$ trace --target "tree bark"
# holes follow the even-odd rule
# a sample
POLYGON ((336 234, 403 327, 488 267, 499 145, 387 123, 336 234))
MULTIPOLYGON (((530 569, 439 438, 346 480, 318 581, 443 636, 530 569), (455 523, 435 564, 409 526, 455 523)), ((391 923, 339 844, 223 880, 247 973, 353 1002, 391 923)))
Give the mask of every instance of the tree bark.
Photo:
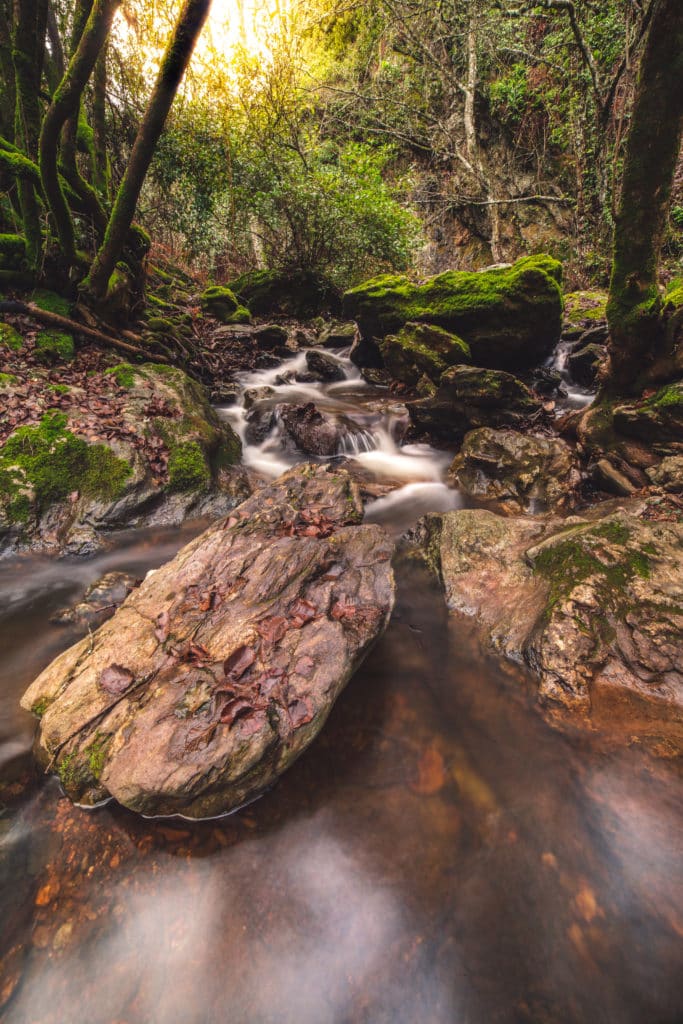
MULTIPOLYGON (((47 23, 47 0, 21 0, 18 6, 12 53, 15 77, 15 140, 30 160, 34 159, 37 152, 40 129, 40 94, 47 23)), ((33 182, 28 177, 22 177, 19 182, 19 197, 21 214, 27 246, 27 256, 31 267, 36 268, 42 258, 43 242, 40 218, 40 206, 33 182)))
POLYGON ((181 80, 189 63, 197 40, 210 10, 211 0, 185 0, 184 6, 164 56, 156 82, 136 138, 126 172, 118 191, 103 243, 94 261, 84 287, 98 300, 106 295, 110 277, 122 253, 132 223, 140 193, 156 147, 181 80))
POLYGON ((611 374, 609 388, 616 394, 637 393, 649 368, 662 356, 663 334, 659 318, 660 302, 658 279, 660 254, 667 223, 674 174, 680 150, 683 125, 683 5, 680 0, 658 0, 654 10, 640 70, 630 128, 626 144, 622 188, 616 223, 612 271, 607 312, 610 331, 611 374))
POLYGON ((91 75, 98 56, 110 32, 112 20, 121 0, 95 0, 90 14, 78 45, 44 119, 40 139, 40 168, 44 192, 54 219, 61 248, 70 268, 76 263, 76 247, 73 220, 61 186, 58 174, 58 150, 62 128, 70 118, 77 117, 83 92, 91 75))

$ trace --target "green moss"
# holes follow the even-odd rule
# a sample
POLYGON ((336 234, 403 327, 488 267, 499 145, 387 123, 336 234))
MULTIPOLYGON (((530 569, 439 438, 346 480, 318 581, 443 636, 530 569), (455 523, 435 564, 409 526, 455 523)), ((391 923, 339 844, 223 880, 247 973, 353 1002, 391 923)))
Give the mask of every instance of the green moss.
POLYGON ((106 751, 108 744, 107 738, 103 737, 98 733, 93 742, 85 751, 89 771, 95 781, 99 781, 103 771, 105 762, 106 751))
POLYGON ((207 314, 223 322, 229 322, 229 318, 233 316, 240 308, 240 304, 232 290, 222 286, 211 286, 204 291, 200 297, 200 304, 203 311, 207 314))
POLYGON ((30 297, 30 301, 43 310, 65 317, 69 317, 71 312, 71 302, 53 292, 45 290, 39 289, 34 291, 30 297))
POLYGON ((607 293, 595 291, 578 291, 580 292, 567 293, 564 297, 564 308, 565 320, 572 322, 585 320, 590 321, 606 321, 607 293))
POLYGON ((105 375, 110 375, 114 377, 118 386, 126 389, 130 389, 135 385, 136 369, 130 364, 126 363, 122 363, 105 371, 105 375))
POLYGON ((251 322, 252 317, 250 312, 246 307, 239 305, 235 312, 225 319, 226 324, 236 325, 252 323, 251 322))
POLYGON ((683 308, 683 277, 679 277, 672 280, 668 286, 663 301, 663 307, 665 311, 676 310, 683 308))
POLYGON ((683 382, 678 382, 663 387, 645 403, 647 407, 658 409, 671 409, 676 407, 683 409, 683 382))
POLYGON ((18 379, 15 375, 6 373, 0 373, 0 389, 3 389, 12 387, 18 383, 18 379))
POLYGON ((31 712, 40 719, 44 715, 51 702, 46 696, 38 700, 31 708, 31 712))
POLYGON ((205 456, 199 445, 194 440, 175 446, 170 453, 168 467, 170 489, 176 491, 202 491, 209 488, 211 481, 211 473, 205 456))
POLYGON ((52 364, 61 361, 67 362, 73 360, 75 353, 73 335, 58 330, 46 329, 38 332, 35 342, 35 349, 36 357, 42 362, 52 364))
POLYGON ((69 386, 61 384, 49 384, 48 387, 49 390, 58 395, 64 395, 68 394, 71 390, 69 386))
POLYGON ((15 270, 24 263, 26 256, 26 241, 24 237, 13 234, 0 234, 0 267, 7 268, 15 270))
POLYGON ((472 362, 469 346, 461 338, 443 329, 430 324, 408 323, 396 334, 386 338, 379 344, 386 368, 393 378, 414 387, 424 374, 437 385, 442 375, 448 367, 472 362))
POLYGON ((4 346, 15 352, 20 351, 23 345, 23 340, 21 335, 10 325, 4 322, 0 321, 0 346, 4 346))
POLYGON ((66 415, 53 410, 45 415, 38 426, 19 427, 9 438, 0 452, 0 496, 11 521, 20 522, 26 521, 33 507, 40 514, 53 503, 63 500, 73 491, 113 501, 122 491, 132 470, 126 461, 117 458, 105 445, 90 446, 66 429, 66 415))
POLYGON ((76 753, 72 752, 62 757, 57 764, 57 773, 64 788, 68 790, 75 780, 76 776, 76 753))

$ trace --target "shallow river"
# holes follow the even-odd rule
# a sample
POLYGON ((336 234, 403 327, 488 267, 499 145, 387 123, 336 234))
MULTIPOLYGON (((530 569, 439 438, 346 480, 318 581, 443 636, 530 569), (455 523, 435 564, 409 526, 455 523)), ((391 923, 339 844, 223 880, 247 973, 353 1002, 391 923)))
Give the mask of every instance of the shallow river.
MULTIPOLYGON (((109 552, 85 562, 28 558, 0 563, 0 771, 16 783, 0 822, 0 1020, 9 1024, 174 1024, 442 1022, 452 1024, 676 1024, 683 1020, 683 872, 680 785, 671 772, 635 751, 615 753, 588 739, 570 740, 551 730, 533 711, 524 674, 483 654, 467 622, 447 617, 439 590, 407 550, 397 559, 398 604, 389 629, 340 698, 322 735, 270 793, 230 818, 201 823, 143 820, 110 804, 91 813, 72 807, 53 778, 26 783, 32 720, 18 710, 18 699, 31 678, 75 636, 47 621, 51 612, 78 597, 87 584, 114 566, 140 574, 166 560, 203 524, 190 524, 180 531, 123 533, 109 552)), ((317 403, 354 419, 368 437, 359 458, 373 478, 403 484, 368 510, 397 533, 426 508, 456 507, 460 498, 441 483, 447 458, 426 448, 401 449, 396 443, 398 410, 381 409, 371 391, 353 380, 326 388, 289 384, 293 401, 311 387, 317 403)), ((246 461, 268 476, 298 457, 280 451, 276 423, 268 440, 246 450, 246 461)), ((225 412, 243 430, 240 407, 225 412)))

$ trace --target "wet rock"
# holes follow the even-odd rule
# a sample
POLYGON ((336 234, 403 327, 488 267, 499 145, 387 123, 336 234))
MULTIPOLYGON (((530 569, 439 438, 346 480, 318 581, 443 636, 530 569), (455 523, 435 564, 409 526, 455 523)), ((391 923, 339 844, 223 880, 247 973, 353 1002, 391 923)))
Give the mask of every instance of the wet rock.
POLYGON ((454 485, 471 498, 488 503, 495 503, 497 509, 509 514, 516 514, 530 509, 534 511, 558 510, 570 507, 575 490, 580 481, 577 463, 569 446, 559 438, 522 434, 513 430, 494 430, 490 428, 482 428, 466 435, 462 449, 451 466, 449 475, 454 485))
POLYGON ((333 321, 322 328, 320 333, 317 344, 324 348, 337 349, 343 349, 348 348, 354 344, 358 337, 358 326, 354 321, 345 322, 333 321))
POLYGON ((372 369, 384 370, 384 363, 379 346, 375 340, 358 335, 352 346, 349 356, 350 360, 361 370, 372 369))
POLYGON ((279 413, 285 430, 296 446, 298 450, 307 454, 325 457, 333 456, 338 453, 341 440, 348 432, 347 425, 321 413, 313 403, 308 403, 302 406, 284 405, 279 407, 279 413))
POLYGON ((289 334, 286 328, 280 325, 274 324, 265 324, 253 329, 252 336, 261 350, 286 356, 290 354, 287 345, 289 334))
POLYGON ((451 366, 469 363, 471 359, 469 346, 459 337, 443 329, 430 324, 408 323, 396 334, 384 338, 379 345, 385 367, 392 378, 414 387, 424 375, 434 384, 438 384, 444 371, 451 366))
POLYGON ((422 538, 431 564, 438 570, 450 608, 478 618, 491 646, 512 660, 527 662, 538 679, 537 701, 551 720, 571 725, 582 718, 614 732, 626 742, 646 741, 665 753, 683 753, 683 525, 671 522, 648 522, 622 510, 591 522, 577 519, 570 523, 541 526, 522 519, 503 519, 488 512, 468 510, 427 517, 421 524, 422 538))
POLYGON ((87 588, 82 599, 70 607, 59 610, 50 617, 50 621, 59 625, 74 625, 85 628, 94 624, 100 624, 112 616, 128 595, 137 586, 139 581, 128 573, 113 571, 106 574, 87 588))
POLYGON ((358 491, 346 473, 308 464, 290 471, 237 509, 231 518, 210 528, 132 592, 110 621, 55 660, 24 694, 23 706, 41 714, 37 746, 42 761, 58 773, 70 798, 88 804, 112 796, 125 806, 144 814, 181 814, 198 818, 227 812, 262 794, 298 756, 321 730, 335 700, 388 621, 393 603, 392 546, 379 526, 360 525, 363 511, 358 491))
POLYGON ((655 486, 659 487, 668 492, 674 493, 683 492, 683 454, 665 458, 658 466, 647 469, 646 474, 650 480, 655 486))
POLYGON ((328 354, 317 351, 310 351, 306 353, 306 362, 309 373, 313 380, 323 382, 339 382, 345 380, 346 376, 342 365, 338 360, 328 354))
POLYGON ((444 372, 435 396, 408 403, 408 409, 414 429, 420 433, 425 433, 437 440, 447 442, 459 442, 468 431, 484 426, 517 428, 543 417, 543 406, 523 383, 509 373, 466 366, 455 366, 444 372))
POLYGON ((539 255, 520 259, 511 267, 478 272, 448 271, 417 285, 401 275, 386 275, 375 278, 347 292, 344 297, 344 313, 358 322, 366 347, 357 346, 355 360, 359 366, 381 365, 373 360, 373 339, 381 339, 397 332, 408 322, 423 322, 439 326, 463 339, 469 346, 474 364, 488 368, 507 369, 527 368, 543 361, 552 351, 560 336, 562 320, 561 264, 549 256, 539 255))
POLYGON ((246 389, 243 395, 243 404, 245 409, 251 409, 257 403, 272 397, 276 394, 275 389, 267 385, 263 385, 257 387, 246 389))
POLYGON ((391 377, 385 369, 373 367, 365 367, 361 369, 361 376, 367 383, 374 387, 388 387, 391 383, 391 377))
POLYGON ((604 345, 593 343, 583 345, 569 355, 568 360, 568 367, 571 377, 577 384, 589 388, 594 386, 599 371, 606 358, 606 349, 604 345))
POLYGON ((563 385, 562 375, 559 371, 550 369, 546 367, 538 367, 533 370, 529 377, 530 385, 534 391, 541 395, 551 397, 566 397, 567 393, 563 385))

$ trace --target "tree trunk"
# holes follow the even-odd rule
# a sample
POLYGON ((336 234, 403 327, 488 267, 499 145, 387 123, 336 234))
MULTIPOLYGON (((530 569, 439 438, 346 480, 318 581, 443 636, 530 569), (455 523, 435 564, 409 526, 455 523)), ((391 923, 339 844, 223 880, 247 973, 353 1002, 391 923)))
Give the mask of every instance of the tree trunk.
POLYGON ((92 118, 94 149, 93 183, 103 200, 107 202, 109 198, 109 169, 106 146, 106 104, 107 82, 107 55, 108 45, 106 42, 95 65, 93 81, 92 118))
POLYGON ((658 286, 659 259, 668 216, 673 179, 680 150, 683 125, 683 5, 680 0, 657 0, 640 70, 630 128, 625 150, 622 190, 616 222, 612 272, 607 313, 610 330, 611 373, 610 390, 618 394, 637 393, 648 370, 662 354, 663 334, 659 320, 660 300, 658 286))
POLYGON ((44 119, 40 139, 40 168, 44 192, 54 219, 61 248, 70 268, 76 263, 76 248, 73 221, 58 177, 58 153, 61 130, 69 118, 77 117, 83 92, 91 75, 98 56, 108 36, 113 18, 121 0, 95 0, 85 28, 62 81, 58 87, 44 119))
POLYGON ((164 56, 160 70, 132 151, 127 169, 117 194, 104 241, 93 263, 85 287, 97 300, 106 296, 109 280, 122 253, 132 223, 140 193, 156 147, 181 80, 190 61, 195 45, 209 12, 212 0, 185 0, 184 6, 164 56))
MULTIPOLYGON (((15 76, 15 140, 29 159, 35 159, 40 131, 40 93, 47 22, 47 0, 22 0, 19 4, 12 52, 15 76)), ((27 256, 30 264, 34 269, 39 265, 42 254, 43 244, 40 216, 40 206, 33 182, 29 178, 21 177, 19 184, 19 194, 21 214, 27 245, 27 256)))

